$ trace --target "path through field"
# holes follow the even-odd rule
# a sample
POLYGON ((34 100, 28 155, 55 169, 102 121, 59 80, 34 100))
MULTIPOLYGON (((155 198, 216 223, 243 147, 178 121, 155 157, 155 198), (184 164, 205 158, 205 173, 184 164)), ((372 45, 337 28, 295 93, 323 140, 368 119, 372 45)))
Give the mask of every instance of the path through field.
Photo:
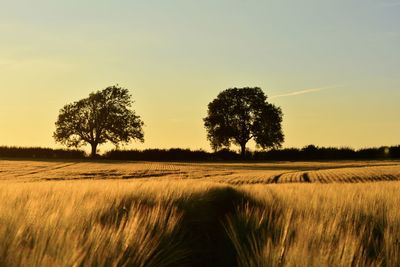
POLYGON ((0 160, 0 266, 147 266, 151 267, 170 266, 224 266, 241 267, 264 266, 400 266, 400 213, 398 208, 400 183, 387 181, 400 181, 400 161, 362 161, 251 163, 184 163, 93 161, 48 161, 0 160))

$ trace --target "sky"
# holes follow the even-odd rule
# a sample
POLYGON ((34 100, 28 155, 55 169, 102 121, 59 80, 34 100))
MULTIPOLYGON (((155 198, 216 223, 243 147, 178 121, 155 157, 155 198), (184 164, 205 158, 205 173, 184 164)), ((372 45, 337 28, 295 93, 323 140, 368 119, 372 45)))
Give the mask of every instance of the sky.
POLYGON ((0 145, 59 147, 52 137, 59 110, 66 104, 86 97, 90 93, 114 84, 130 89, 135 102, 133 106, 145 123, 145 143, 131 143, 127 148, 169 148, 174 147, 210 150, 202 120, 207 115, 207 105, 223 90, 233 87, 257 86, 262 88, 268 97, 268 101, 282 108, 284 115, 283 126, 285 137, 284 147, 302 147, 309 144, 321 146, 349 146, 355 148, 400 144, 400 0, 201 0, 148 0, 144 1, 126 0, 68 0, 24 0, 0 1, 0 145))

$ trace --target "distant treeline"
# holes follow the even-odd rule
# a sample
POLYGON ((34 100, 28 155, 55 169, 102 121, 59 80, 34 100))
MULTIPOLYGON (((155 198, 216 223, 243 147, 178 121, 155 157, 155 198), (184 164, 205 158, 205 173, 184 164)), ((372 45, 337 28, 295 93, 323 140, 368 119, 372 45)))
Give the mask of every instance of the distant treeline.
MULTIPOLYGON (((296 161, 319 160, 349 160, 400 159, 400 146, 373 148, 368 148, 356 150, 349 148, 341 148, 319 147, 313 145, 309 145, 301 149, 295 148, 288 148, 276 150, 251 152, 250 150, 246 154, 246 159, 256 161, 296 161)), ((144 161, 237 161, 242 159, 240 154, 232 150, 224 149, 217 152, 207 152, 202 150, 176 149, 157 149, 135 150, 112 150, 107 152, 97 159, 121 160, 144 161)), ((60 159, 82 159, 87 157, 86 153, 82 150, 75 150, 57 149, 34 147, 30 148, 18 147, 10 147, 4 146, 0 148, 0 158, 27 158, 60 159)))
MULTIPOLYGON (((356 150, 349 148, 333 148, 319 147, 310 145, 301 149, 295 148, 290 148, 266 151, 246 152, 246 160, 263 161, 279 161, 326 160, 340 160, 391 159, 400 159, 400 146, 373 148, 369 148, 356 150)), ((113 150, 106 153, 103 157, 108 159, 117 160, 137 160, 160 161, 207 161, 242 160, 240 153, 225 149, 212 153, 200 150, 194 151, 187 149, 170 149, 168 150, 154 149, 140 150, 113 150)))
POLYGON ((83 159, 86 155, 84 151, 80 150, 55 149, 48 148, 34 147, 18 147, 0 146, 0 158, 29 158, 60 159, 83 159))
POLYGON ((107 152, 102 156, 107 159, 118 160, 134 160, 157 161, 210 161, 233 160, 240 160, 240 155, 233 151, 225 149, 212 153, 201 150, 194 150, 174 148, 172 149, 157 149, 135 150, 114 150, 107 152))
POLYGON ((318 147, 313 145, 309 145, 301 149, 294 148, 290 148, 278 150, 273 150, 265 152, 256 152, 251 154, 250 157, 255 160, 343 160, 350 159, 348 160, 385 159, 400 159, 400 146, 373 148, 367 148, 356 150, 349 148, 318 147))

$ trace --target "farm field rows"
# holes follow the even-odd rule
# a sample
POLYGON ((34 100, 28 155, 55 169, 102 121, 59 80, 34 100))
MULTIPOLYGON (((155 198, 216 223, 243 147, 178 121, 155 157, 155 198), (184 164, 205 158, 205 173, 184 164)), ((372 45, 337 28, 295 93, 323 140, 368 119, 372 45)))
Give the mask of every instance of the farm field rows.
POLYGON ((199 179, 210 181, 235 185, 252 184, 289 183, 311 182, 316 183, 356 183, 378 181, 393 181, 400 180, 400 161, 349 161, 327 162, 288 162, 266 163, 204 163, 124 162, 114 162, 110 161, 96 162, 72 161, 68 162, 54 161, 13 161, 1 160, 0 165, 0 181, 18 181, 22 182, 35 181, 88 180, 121 179, 150 179, 165 180, 199 179))

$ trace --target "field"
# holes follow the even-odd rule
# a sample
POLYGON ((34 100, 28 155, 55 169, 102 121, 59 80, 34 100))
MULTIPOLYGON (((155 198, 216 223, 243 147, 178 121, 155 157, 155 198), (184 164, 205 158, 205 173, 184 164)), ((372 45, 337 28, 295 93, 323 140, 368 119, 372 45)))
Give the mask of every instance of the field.
POLYGON ((400 266, 400 181, 400 161, 289 162, 273 163, 187 163, 56 161, 15 161, 1 160, 0 168, 0 266, 400 266))
POLYGON ((199 180, 233 185, 310 182, 315 183, 356 183, 382 181, 395 181, 400 180, 400 161, 348 161, 326 162, 291 162, 269 163, 171 163, 149 162, 129 162, 103 161, 99 162, 81 161, 15 161, 1 160, 0 165, 0 181, 25 182, 55 181, 68 180, 147 180, 156 181, 165 180, 169 181, 176 180, 199 180))

